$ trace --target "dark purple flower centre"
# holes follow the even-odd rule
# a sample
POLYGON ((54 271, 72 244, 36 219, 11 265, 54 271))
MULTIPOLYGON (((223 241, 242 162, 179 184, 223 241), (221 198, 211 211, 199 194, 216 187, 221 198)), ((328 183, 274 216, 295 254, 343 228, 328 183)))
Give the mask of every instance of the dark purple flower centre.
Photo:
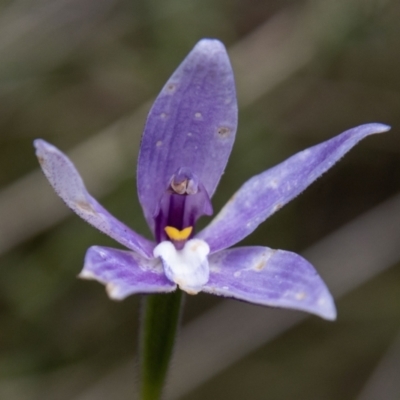
POLYGON ((182 167, 171 177, 169 185, 159 202, 158 207, 155 213, 155 234, 157 242, 161 242, 167 240, 171 240, 179 250, 188 239, 193 236, 195 222, 203 215, 211 215, 213 211, 212 207, 208 194, 206 190, 195 174, 194 174, 187 168, 182 167), (167 234, 166 229, 174 228, 180 232, 187 228, 192 228, 189 235, 180 240, 176 240, 176 236, 167 234))

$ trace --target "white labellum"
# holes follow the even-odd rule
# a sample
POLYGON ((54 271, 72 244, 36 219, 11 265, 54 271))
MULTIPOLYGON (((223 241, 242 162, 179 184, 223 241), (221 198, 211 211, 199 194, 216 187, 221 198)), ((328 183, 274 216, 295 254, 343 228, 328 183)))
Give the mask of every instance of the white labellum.
POLYGON ((168 279, 175 283, 183 290, 190 294, 197 294, 208 281, 209 277, 209 268, 207 256, 210 250, 209 246, 205 241, 198 239, 192 239, 187 241, 181 250, 177 250, 172 242, 166 241, 162 242, 156 246, 153 252, 155 257, 160 257, 162 261, 165 273, 168 279))

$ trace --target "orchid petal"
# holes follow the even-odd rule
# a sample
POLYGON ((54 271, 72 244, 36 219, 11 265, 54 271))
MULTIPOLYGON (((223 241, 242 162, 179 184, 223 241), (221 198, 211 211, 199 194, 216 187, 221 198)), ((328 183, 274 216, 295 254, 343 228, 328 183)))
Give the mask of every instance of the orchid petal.
POLYGON ((297 254, 281 250, 275 250, 265 247, 240 247, 219 252, 209 257, 210 273, 209 281, 203 288, 204 292, 238 299, 261 305, 294 309, 309 312, 326 319, 332 320, 336 318, 336 310, 332 297, 324 283, 310 263, 297 254))
POLYGON ((154 215, 161 197, 166 190, 173 175, 180 167, 188 168, 204 186, 210 198, 214 192, 227 163, 234 141, 237 124, 237 106, 233 74, 227 53, 222 43, 217 40, 204 39, 197 44, 170 78, 157 98, 149 114, 142 139, 138 162, 137 182, 139 198, 148 224, 154 232, 154 215))
POLYGON ((172 242, 166 241, 162 242, 155 247, 153 256, 161 258, 163 265, 165 274, 169 280, 176 283, 183 290, 190 294, 197 294, 202 288, 209 278, 209 266, 207 258, 209 251, 209 246, 205 242, 198 239, 193 239, 186 242, 184 246, 181 250, 177 250, 172 242))
POLYGON ((244 238, 256 229, 258 225, 292 199, 299 194, 328 169, 356 144, 362 139, 368 135, 387 131, 391 128, 383 124, 373 123, 359 126, 349 130, 329 140, 298 153, 280 164, 248 180, 233 196, 206 228, 195 236, 209 243, 211 253, 230 247, 244 238))
POLYGON ((45 175, 56 192, 73 211, 90 224, 126 247, 137 252, 145 257, 151 258, 154 246, 154 244, 140 235, 133 231, 114 217, 97 202, 87 191, 81 177, 73 164, 66 155, 61 152, 57 148, 41 139, 33 141, 36 148, 36 153, 42 169, 45 175))
POLYGON ((106 285, 106 289, 109 297, 115 300, 121 300, 132 294, 139 293, 155 293, 170 292, 176 290, 176 285, 166 278, 160 261, 155 259, 147 259, 134 252, 114 249, 106 247, 94 246, 89 248, 86 254, 85 259, 84 267, 79 277, 85 279, 94 279, 106 285))

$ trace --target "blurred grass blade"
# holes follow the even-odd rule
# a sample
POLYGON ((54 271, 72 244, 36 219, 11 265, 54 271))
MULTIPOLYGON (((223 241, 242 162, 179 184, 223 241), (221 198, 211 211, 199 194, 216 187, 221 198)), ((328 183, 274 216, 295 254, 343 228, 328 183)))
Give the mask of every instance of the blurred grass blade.
POLYGON ((400 333, 396 338, 394 342, 385 355, 384 355, 365 386, 358 397, 355 399, 360 400, 374 400, 378 399, 391 400, 398 400, 400 397, 400 382, 399 378, 400 364, 400 333))

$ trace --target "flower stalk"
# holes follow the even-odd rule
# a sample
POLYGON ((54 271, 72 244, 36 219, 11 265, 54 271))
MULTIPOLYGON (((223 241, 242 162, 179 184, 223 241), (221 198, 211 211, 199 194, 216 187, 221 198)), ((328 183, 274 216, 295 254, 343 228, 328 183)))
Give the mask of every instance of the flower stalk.
POLYGON ((172 293, 147 295, 144 299, 144 304, 142 312, 141 328, 140 359, 140 382, 141 386, 140 397, 141 400, 156 400, 160 399, 164 385, 169 363, 172 353, 181 313, 183 298, 183 292, 179 289, 172 293))

